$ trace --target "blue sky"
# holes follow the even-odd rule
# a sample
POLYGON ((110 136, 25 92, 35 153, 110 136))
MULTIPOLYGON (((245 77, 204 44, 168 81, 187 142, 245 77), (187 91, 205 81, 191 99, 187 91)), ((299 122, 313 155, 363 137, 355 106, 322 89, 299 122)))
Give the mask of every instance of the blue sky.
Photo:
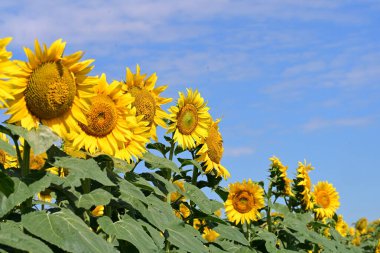
POLYGON ((211 107, 211 113, 214 118, 223 118, 220 127, 224 139, 225 153, 222 163, 233 175, 224 185, 247 178, 262 180, 266 179, 270 156, 277 155, 289 169, 289 175, 294 176, 298 161, 308 160, 316 169, 310 173, 313 182, 327 180, 335 185, 340 194, 341 204, 339 211, 351 223, 364 215, 372 220, 380 217, 379 185, 380 169, 377 160, 380 156, 380 27, 380 1, 299 1, 295 0, 241 1, 214 0, 174 1, 25 1, 0 2, 0 37, 13 36, 13 40, 9 48, 14 54, 15 59, 26 59, 22 46, 32 47, 35 37, 41 42, 49 43, 61 37, 67 42, 66 54, 81 50, 86 52, 85 58, 96 58, 93 74, 106 73, 109 80, 125 78, 125 68, 139 64, 145 73, 157 72, 159 84, 169 84, 164 96, 177 98, 177 92, 189 87, 198 89, 211 107))

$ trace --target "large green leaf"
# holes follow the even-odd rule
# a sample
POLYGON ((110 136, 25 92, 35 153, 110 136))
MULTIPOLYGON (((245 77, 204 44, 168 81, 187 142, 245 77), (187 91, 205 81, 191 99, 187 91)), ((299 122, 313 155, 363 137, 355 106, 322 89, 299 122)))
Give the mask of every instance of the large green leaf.
POLYGON ((184 223, 171 223, 166 229, 168 236, 167 240, 172 244, 186 251, 191 252, 208 252, 207 247, 204 246, 203 242, 205 242, 198 231, 191 226, 184 223))
POLYGON ((0 244, 5 245, 12 248, 21 250, 26 251, 32 253, 51 253, 53 252, 45 243, 24 233, 14 224, 11 224, 7 223, 2 223, 0 226, 0 244))
POLYGON ((124 178, 136 186, 136 187, 153 192, 158 195, 163 196, 161 197, 166 197, 166 195, 151 183, 142 177, 134 173, 125 173, 125 174, 124 178))
POLYGON ((26 200, 32 197, 36 194, 46 189, 50 185, 52 176, 48 174, 39 180, 33 183, 28 186, 17 178, 12 178, 14 185, 14 192, 7 197, 4 195, 0 194, 0 217, 2 217, 6 214, 13 208, 18 205, 19 205, 26 200))
POLYGON ((14 147, 12 145, 5 141, 1 139, 0 140, 0 150, 2 150, 8 154, 15 157, 16 155, 16 151, 14 147))
POLYGON ((154 172, 152 173, 141 173, 141 176, 150 181, 164 193, 164 195, 168 194, 170 192, 180 191, 180 189, 171 182, 166 179, 158 174, 154 172))
POLYGON ((142 159, 147 163, 147 167, 153 169, 159 168, 160 169, 169 169, 174 172, 179 173, 180 173, 180 171, 178 167, 174 162, 169 160, 165 158, 159 157, 149 152, 146 152, 143 157, 142 159))
POLYGON ((131 198, 138 200, 145 203, 147 202, 146 199, 145 195, 141 192, 140 188, 137 187, 128 181, 126 180, 121 180, 123 181, 119 181, 118 184, 120 188, 120 194, 121 192, 120 198, 128 202, 131 198))
POLYGON ((11 130, 13 134, 18 135, 22 137, 28 142, 32 149, 35 155, 37 155, 45 152, 52 146, 54 142, 60 141, 60 138, 54 133, 52 131, 48 126, 41 125, 37 128, 34 128, 28 131, 26 129, 19 126, 12 125, 8 124, 5 125, 11 130))
POLYGON ((10 194, 13 193, 14 189, 14 183, 10 177, 1 171, 0 172, 0 192, 1 192, 7 197, 9 197, 10 194))
POLYGON ((242 233, 235 227, 229 225, 219 224, 215 227, 213 229, 220 234, 220 237, 223 238, 237 242, 244 245, 249 245, 249 243, 242 233))
POLYGON ((77 158, 69 157, 57 157, 53 165, 56 167, 60 167, 65 168, 69 170, 68 176, 64 178, 65 184, 68 186, 73 186, 75 187, 80 185, 80 179, 88 178, 96 181, 106 186, 112 186, 116 185, 107 177, 106 171, 102 171, 96 162, 92 159, 85 160, 77 158))
POLYGON ((112 245, 107 242, 101 237, 94 233, 92 231, 81 219, 71 212, 67 210, 62 210, 55 213, 48 213, 44 211, 33 212, 25 215, 22 218, 22 223, 25 229, 27 229, 30 233, 51 243, 66 251, 78 253, 85 252, 91 253, 116 252, 112 245))
POLYGON ((202 211, 207 214, 211 214, 218 209, 220 208, 218 206, 217 209, 213 210, 215 208, 214 203, 211 203, 209 199, 202 190, 191 184, 186 182, 184 182, 184 187, 185 189, 184 196, 194 202, 200 209, 202 211))
POLYGON ((152 239, 145 231, 138 222, 131 218, 126 217, 121 220, 114 223, 112 221, 109 217, 105 216, 98 219, 98 223, 103 230, 108 234, 114 236, 118 239, 124 240, 129 242, 133 244, 140 252, 151 252, 158 251, 159 249, 152 239))
POLYGON ((110 193, 102 189, 95 189, 89 193, 78 196, 78 200, 76 201, 76 205, 80 208, 90 209, 92 206, 103 205, 107 205, 113 197, 110 193))

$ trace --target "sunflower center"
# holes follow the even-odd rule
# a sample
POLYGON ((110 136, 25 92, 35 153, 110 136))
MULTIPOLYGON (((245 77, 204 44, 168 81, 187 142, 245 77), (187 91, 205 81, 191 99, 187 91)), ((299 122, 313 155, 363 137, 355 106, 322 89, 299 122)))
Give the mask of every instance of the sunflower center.
POLYGON ((6 155, 4 151, 0 149, 0 164, 3 164, 4 165, 6 161, 6 155))
POLYGON ((253 196, 249 192, 243 191, 238 193, 233 197, 232 203, 233 202, 234 209, 240 213, 246 213, 252 210, 255 204, 253 196))
POLYGON ((197 110, 195 106, 191 104, 186 104, 186 105, 182 107, 179 113, 178 118, 178 128, 181 133, 187 135, 191 134, 195 129, 198 123, 198 117, 197 110))
POLYGON ((76 93, 76 86, 74 78, 72 74, 68 68, 62 65, 60 61, 56 62, 49 62, 42 65, 35 69, 31 75, 24 95, 25 95, 26 105, 32 114, 38 118, 46 120, 55 118, 60 116, 69 110, 73 103, 76 93))
POLYGON ((327 193, 325 192, 323 192, 318 196, 317 201, 318 199, 318 204, 320 204, 323 208, 327 208, 328 207, 330 203, 330 199, 327 193))
POLYGON ((89 135, 97 137, 103 137, 109 134, 116 127, 118 114, 117 113, 117 109, 114 102, 106 95, 100 94, 93 98, 92 101, 91 107, 89 111, 86 116, 87 116, 88 125, 87 126, 79 122, 79 124, 83 131, 89 135))
POLYGON ((137 115, 144 115, 144 120, 149 122, 151 124, 154 120, 156 103, 154 98, 149 91, 144 89, 140 89, 136 87, 135 87, 130 90, 130 92, 133 96, 135 98, 134 105, 135 106, 137 111, 137 115))
POLYGON ((212 126, 209 132, 209 135, 206 140, 206 142, 208 149, 207 153, 210 159, 215 163, 219 164, 221 160, 223 153, 223 143, 219 133, 216 127, 214 126, 213 128, 212 126))

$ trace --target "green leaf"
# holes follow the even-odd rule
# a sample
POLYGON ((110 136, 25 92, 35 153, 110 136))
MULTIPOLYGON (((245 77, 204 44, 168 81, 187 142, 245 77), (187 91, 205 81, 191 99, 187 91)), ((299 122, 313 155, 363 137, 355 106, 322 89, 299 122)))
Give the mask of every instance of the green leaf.
POLYGON ((220 186, 218 186, 215 190, 215 191, 224 202, 227 200, 228 196, 229 193, 227 189, 220 186))
POLYGON ((0 194, 0 217, 2 217, 10 211, 11 209, 25 201, 41 191, 45 190, 50 185, 51 181, 52 175, 47 174, 46 176, 28 186, 17 178, 12 178, 14 185, 14 192, 7 197, 4 195, 0 194))
POLYGON ((146 152, 143 157, 142 159, 146 162, 148 168, 155 169, 157 168, 162 169, 169 169, 174 172, 179 173, 180 173, 180 171, 178 167, 174 162, 169 160, 165 158, 159 157, 149 152, 146 152))
POLYGON ((1 192, 7 197, 9 197, 10 194, 14 192, 14 183, 10 177, 1 171, 0 172, 0 192, 1 192))
POLYGON ((52 166, 65 168, 69 170, 68 176, 63 179, 68 186, 80 186, 80 179, 84 179, 87 178, 92 179, 106 186, 116 186, 107 176, 106 171, 102 171, 96 162, 92 159, 85 160, 77 158, 69 157, 57 157, 55 161, 52 166))
POLYGON ((89 193, 78 196, 78 200, 76 201, 76 205, 80 208, 90 209, 92 206, 105 205, 109 204, 110 200, 114 197, 110 193, 102 189, 95 189, 89 193))
POLYGON ((16 152, 15 148, 12 145, 5 141, 1 139, 0 140, 0 150, 2 150, 8 154, 15 157, 17 155, 16 152))
POLYGON ((124 173, 129 172, 133 169, 135 165, 133 164, 131 164, 121 159, 115 158, 116 157, 111 157, 113 161, 115 169, 119 171, 117 172, 124 173))
POLYGON ((138 222, 131 218, 125 217, 121 220, 114 223, 112 221, 109 217, 105 216, 97 219, 98 223, 103 230, 108 234, 114 236, 118 239, 124 240, 129 242, 133 244, 140 252, 149 252, 158 251, 159 249, 150 237, 141 226, 138 222))
POLYGON ((19 126, 12 125, 8 124, 5 125, 14 133, 12 134, 18 135, 22 137, 28 142, 32 149, 35 155, 38 155, 45 152, 52 146, 54 142, 60 141, 60 138, 54 133, 52 131, 49 127, 44 125, 40 125, 38 128, 34 128, 28 131, 26 129, 19 126))
POLYGON ((32 253, 52 253, 53 251, 45 244, 41 241, 28 235, 23 233, 15 224, 11 224, 7 223, 1 223, 0 228, 0 244, 8 246, 12 248, 21 250, 26 251, 32 253))
POLYGON ((178 187, 171 182, 166 179, 158 174, 153 172, 154 173, 141 173, 141 176, 150 181, 157 187, 165 194, 165 196, 170 192, 180 191, 178 187))
POLYGON ((134 173, 126 173, 124 176, 124 178, 136 186, 136 187, 153 192, 158 195, 163 196, 161 197, 166 197, 166 195, 156 187, 151 184, 153 183, 151 183, 142 177, 134 173))
POLYGON ((219 225, 213 228, 213 229, 220 234, 220 237, 223 238, 237 242, 244 245, 249 245, 249 243, 242 233, 239 230, 239 229, 233 226, 221 224, 217 224, 219 225))
POLYGON ((127 180, 123 180, 118 182, 120 189, 121 196, 120 197, 121 199, 127 201, 127 202, 132 198, 142 202, 147 203, 147 201, 145 195, 141 192, 140 188, 137 187, 128 181, 127 180))
POLYGON ((202 190, 191 184, 186 182, 184 182, 184 187, 185 189, 184 196, 194 202, 200 209, 202 211, 207 214, 212 214, 214 210, 213 209, 213 205, 209 199, 202 190))
POLYGON ((200 233, 191 226, 184 223, 171 223, 166 229, 169 235, 167 239, 170 243, 186 251, 191 252, 208 252, 207 248, 203 244, 204 240, 200 235, 200 233))
POLYGON ((137 222, 139 222, 142 227, 146 227, 145 228, 148 232, 159 249, 161 249, 164 247, 164 243, 165 241, 163 236, 161 232, 152 226, 148 223, 144 222, 141 220, 137 220, 137 222))
POLYGON ((101 237, 92 232, 92 231, 81 219, 71 212, 67 210, 62 210, 55 213, 48 213, 44 211, 39 211, 26 214, 22 218, 22 223, 25 229, 26 229, 32 234, 40 238, 53 244, 66 251, 73 252, 91 252, 95 253, 112 252, 117 252, 114 248, 101 237))
POLYGON ((178 160, 181 164, 181 168, 189 165, 195 166, 199 171, 202 171, 202 167, 199 162, 196 161, 192 159, 186 159, 178 158, 178 160))

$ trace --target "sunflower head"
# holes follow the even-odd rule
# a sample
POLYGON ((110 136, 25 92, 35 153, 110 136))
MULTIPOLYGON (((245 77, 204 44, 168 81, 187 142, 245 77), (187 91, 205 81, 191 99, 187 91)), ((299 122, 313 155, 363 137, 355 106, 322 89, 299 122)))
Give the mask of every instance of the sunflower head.
POLYGON ((51 190, 50 189, 46 189, 43 191, 38 193, 37 196, 38 199, 45 202, 52 202, 51 190))
POLYGON ((367 232, 368 220, 366 218, 362 218, 358 220, 355 225, 356 230, 361 234, 365 234, 367 232))
POLYGON ((222 176, 226 179, 231 176, 226 168, 220 164, 223 154, 224 150, 223 145, 223 140, 219 130, 218 124, 221 120, 217 120, 211 123, 208 132, 208 136, 203 140, 202 145, 200 149, 197 153, 198 158, 197 156, 196 160, 202 164, 206 173, 210 173, 215 172, 216 176, 222 176))
POLYGON ((13 84, 7 86, 14 98, 9 104, 9 108, 6 113, 11 115, 8 121, 10 123, 20 122, 21 126, 30 129, 33 127, 37 127, 40 122, 50 127, 63 138, 76 123, 76 121, 87 124, 83 111, 88 108, 89 100, 93 93, 92 88, 95 79, 87 75, 93 67, 89 65, 94 61, 92 60, 79 61, 84 53, 80 51, 67 56, 63 56, 66 43, 61 40, 57 40, 49 48, 44 44, 42 48, 37 40, 35 42, 35 52, 28 48, 23 48, 29 61, 15 61, 20 68, 20 71, 11 83, 13 84))
MULTIPOLYGON (((193 92, 191 89, 187 89, 187 96, 180 92, 178 101, 176 106, 173 106, 169 109, 170 113, 170 120, 171 122, 167 132, 174 132, 173 138, 178 144, 178 145, 184 149, 193 149, 205 139, 208 137, 208 129, 211 123, 211 117, 208 111, 209 109, 200 94, 197 90, 193 92)), ((218 155, 220 155, 220 148, 218 154, 214 152, 214 159, 218 159, 218 155)))
MULTIPOLYGON (((9 154, 2 149, 0 149, 0 164, 6 169, 14 167, 17 167, 18 161, 17 163, 17 158, 9 154)), ((0 139, 8 143, 9 143, 9 140, 5 134, 1 133, 0 134, 0 139)))
POLYGON ((295 196, 300 202, 302 207, 305 211, 310 210, 312 210, 314 206, 314 201, 313 197, 311 193, 311 182, 308 172, 314 169, 311 165, 312 164, 307 164, 306 161, 304 163, 298 162, 297 174, 296 178, 293 182, 294 187, 293 188, 295 192, 295 196))
POLYGON ((148 77, 146 74, 141 74, 139 65, 137 65, 135 75, 128 67, 126 70, 126 80, 123 86, 124 91, 131 94, 135 99, 132 106, 136 107, 136 112, 137 116, 142 116, 144 121, 148 121, 149 130, 152 138, 157 141, 156 129, 157 125, 159 125, 164 128, 167 128, 166 124, 164 120, 168 118, 168 114, 160 107, 164 104, 171 102, 172 98, 166 98, 160 97, 160 93, 166 90, 167 86, 163 86, 155 87, 157 79, 157 75, 155 73, 148 77))
POLYGON ((8 86, 10 83, 10 78, 19 71, 19 70, 16 64, 9 59, 12 57, 12 53, 6 50, 6 46, 9 44, 12 39, 13 38, 7 37, 9 38, 0 38, 0 108, 3 108, 4 105, 7 106, 7 100, 12 100, 15 98, 9 93, 10 89, 9 90, 8 86))
POLYGON ((319 182, 314 186, 314 190, 313 194, 315 202, 315 204, 318 206, 314 208, 314 212, 316 213, 316 217, 320 219, 325 218, 332 218, 336 211, 339 207, 340 205, 338 192, 336 190, 333 186, 333 185, 327 182, 319 182))
POLYGON ((348 232, 349 227, 348 226, 348 225, 344 220, 342 215, 338 215, 338 219, 335 226, 335 229, 339 232, 342 237, 346 237, 348 232))
POLYGON ((221 235, 218 233, 214 230, 207 227, 206 226, 203 230, 203 232, 202 237, 209 242, 213 242, 221 235))
POLYGON ((282 194, 286 196, 294 196, 291 189, 291 184, 292 180, 287 177, 287 174, 288 166, 284 166, 281 161, 276 157, 274 156, 269 159, 271 161, 271 165, 269 170, 270 174, 270 178, 274 181, 272 181, 274 186, 276 187, 279 194, 282 194))
POLYGON ((242 183, 237 182, 229 185, 229 194, 227 199, 225 203, 225 209, 228 220, 237 224, 254 221, 261 217, 259 210, 265 206, 264 201, 264 190, 259 185, 255 183, 250 180, 248 182, 244 180, 242 183))
POLYGON ((104 214, 104 209, 105 209, 104 205, 99 205, 95 207, 91 212, 91 214, 95 217, 103 216, 104 214))

